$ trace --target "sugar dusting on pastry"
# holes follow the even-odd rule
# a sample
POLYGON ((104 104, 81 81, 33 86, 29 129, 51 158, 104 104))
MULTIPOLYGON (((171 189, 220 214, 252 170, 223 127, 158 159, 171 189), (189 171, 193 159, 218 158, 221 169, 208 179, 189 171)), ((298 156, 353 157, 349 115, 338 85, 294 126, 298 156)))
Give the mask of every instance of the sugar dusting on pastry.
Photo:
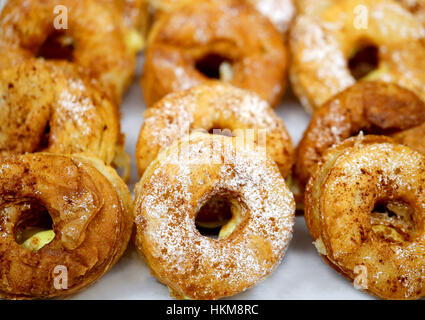
POLYGON ((270 159, 259 157, 258 154, 243 150, 227 153, 224 145, 229 146, 232 138, 202 134, 191 135, 190 143, 178 142, 159 156, 160 160, 149 169, 142 180, 143 187, 142 193, 138 195, 136 223, 144 225, 139 236, 149 243, 149 256, 160 261, 163 267, 154 271, 163 279, 172 276, 174 280, 172 286, 192 298, 213 297, 217 294, 224 296, 228 287, 228 293, 235 294, 235 290, 247 288, 262 279, 276 267, 288 245, 294 220, 293 216, 295 208, 293 198, 270 159), (207 199, 196 199, 194 192, 205 183, 211 183, 210 178, 214 179, 213 190, 208 190, 205 196, 216 191, 232 192, 238 195, 238 200, 246 206, 250 217, 244 217, 244 224, 237 237, 218 241, 201 236, 195 229, 194 214, 207 199), (214 165, 208 164, 212 156, 209 152, 212 141, 220 145, 225 142, 218 157, 225 163, 217 165, 214 177, 204 176, 214 165), (266 260, 257 249, 264 246, 269 248, 269 255, 266 260), (204 169, 198 162, 204 158, 207 162, 203 164, 210 169, 204 169), (254 246, 257 241, 261 247, 254 246), (284 189, 278 191, 277 186, 284 189), (172 178, 168 175, 172 172, 172 178))

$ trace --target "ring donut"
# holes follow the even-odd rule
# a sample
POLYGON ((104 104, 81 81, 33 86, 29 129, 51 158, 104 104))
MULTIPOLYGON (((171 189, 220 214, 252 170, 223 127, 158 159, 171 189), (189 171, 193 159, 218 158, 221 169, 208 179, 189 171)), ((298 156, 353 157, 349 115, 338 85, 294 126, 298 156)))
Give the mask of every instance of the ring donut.
POLYGON ((328 149, 321 164, 313 175, 306 188, 305 217, 316 247, 326 262, 345 277, 367 292, 384 299, 417 299, 425 296, 425 272, 424 268, 425 250, 425 192, 423 187, 425 183, 425 156, 408 147, 397 144, 387 137, 367 136, 363 138, 350 138, 334 148, 328 149))
POLYGON ((360 82, 340 93, 329 101, 316 111, 297 149, 296 154, 295 176, 299 187, 303 190, 315 167, 327 149, 359 133, 390 136, 398 142, 425 154, 425 104, 414 93, 395 84, 379 82, 360 82))
POLYGON ((266 155, 243 148, 237 148, 235 138, 197 133, 177 142, 159 154, 158 158, 151 164, 136 187, 135 220, 137 229, 135 239, 137 248, 143 255, 154 276, 170 288, 171 293, 177 298, 200 299, 216 299, 236 294, 252 286, 272 272, 281 260, 290 240, 294 221, 295 205, 293 197, 273 160, 266 155), (227 197, 232 207, 233 223, 222 228, 226 229, 219 239, 212 239, 200 234, 195 225, 196 214, 205 202, 217 194, 227 197))
POLYGON ((244 89, 255 92, 274 107, 280 102, 286 83, 287 52, 281 35, 266 18, 259 13, 250 5, 241 0, 203 0, 189 3, 181 6, 169 13, 163 14, 154 26, 150 34, 146 52, 145 65, 141 83, 146 103, 150 107, 168 93, 187 89, 214 79, 218 79, 244 89), (238 19, 234 19, 237 13, 238 19))
MULTIPOLYGON (((269 19, 280 32, 285 33, 289 28, 290 23, 295 13, 295 7, 292 0, 244 0, 250 3, 261 13, 269 19)), ((161 14, 174 10, 183 4, 199 1, 189 0, 149 0, 149 7, 154 13, 154 19, 158 19, 161 14)))
POLYGON ((290 77, 294 90, 304 107, 310 112, 322 106, 325 102, 357 81, 376 80, 396 83, 416 93, 425 102, 425 75, 422 71, 425 67, 425 31, 422 25, 414 16, 393 0, 342 0, 320 9, 315 15, 303 14, 299 15, 291 28, 290 47, 292 57, 290 69, 290 77))
POLYGON ((0 95, 3 99, 0 105, 0 158, 12 153, 17 154, 37 152, 44 152, 64 154, 83 153, 100 158, 107 164, 114 164, 124 169, 124 178, 128 177, 129 171, 129 160, 124 151, 124 138, 120 132, 119 114, 116 107, 87 80, 81 78, 73 65, 63 62, 54 64, 33 59, 29 59, 15 67, 0 70, 0 95))
POLYGON ((260 144, 265 143, 268 154, 273 158, 278 166, 283 177, 287 178, 290 174, 293 161, 293 148, 291 139, 283 123, 265 101, 261 100, 257 95, 227 84, 216 82, 195 87, 189 90, 168 95, 144 113, 144 123, 141 129, 136 150, 136 157, 140 177, 149 165, 157 156, 159 152, 186 134, 202 129, 206 132, 236 136, 244 140, 244 143, 254 142, 260 144))
POLYGON ((38 153, 12 156, 0 162, 0 234, 0 297, 11 299, 40 299, 72 294, 91 284, 107 272, 117 261, 123 253, 129 241, 132 229, 132 199, 127 187, 117 175, 113 169, 104 165, 102 161, 92 158, 38 153), (46 229, 35 233, 39 228, 46 229))
POLYGON ((40 56, 46 59, 63 59, 71 61, 81 68, 81 72, 85 73, 90 77, 99 81, 103 90, 107 93, 117 102, 121 102, 121 97, 132 77, 135 64, 135 54, 138 48, 133 47, 132 34, 124 25, 118 14, 103 7, 94 0, 87 0, 83 1, 73 0, 66 1, 66 7, 61 0, 15 0, 7 2, 0 16, 0 41, 4 42, 12 48, 22 49, 33 56, 40 56), (65 15, 67 19, 62 19, 61 15, 65 15), (68 25, 63 25, 65 20, 68 25))

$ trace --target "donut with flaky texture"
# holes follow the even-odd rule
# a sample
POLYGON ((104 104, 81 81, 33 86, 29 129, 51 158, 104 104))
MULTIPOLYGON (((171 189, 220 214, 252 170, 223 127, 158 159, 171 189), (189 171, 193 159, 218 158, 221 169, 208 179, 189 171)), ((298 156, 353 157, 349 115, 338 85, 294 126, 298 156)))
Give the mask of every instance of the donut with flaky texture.
POLYGON ((195 87, 186 91, 174 93, 168 95, 146 111, 144 117, 144 124, 140 132, 136 152, 136 157, 140 177, 149 165, 157 156, 159 152, 187 134, 202 129, 207 132, 213 133, 215 129, 219 129, 221 134, 228 134, 243 139, 243 143, 257 143, 264 144, 268 153, 276 162, 284 178, 289 177, 293 161, 293 148, 291 140, 283 122, 278 118, 268 104, 255 94, 220 82, 216 82, 195 87))
POLYGON ((194 299, 216 299, 236 294, 252 286, 272 272, 280 262, 290 240, 294 221, 295 204, 293 198, 273 160, 265 154, 238 147, 235 138, 198 133, 187 136, 159 154, 157 158, 149 167, 136 187, 135 220, 137 229, 135 239, 137 248, 143 255, 154 276, 169 287, 174 297, 194 299), (233 223, 223 227, 228 230, 217 240, 202 236, 195 226, 195 217, 200 208, 213 196, 218 194, 227 196, 233 208, 233 223))
POLYGON ((77 155, 67 156, 42 153, 10 156, 0 162, 0 206, 1 210, 0 265, 0 296, 9 299, 33 299, 48 298, 72 294, 91 284, 107 272, 117 261, 126 249, 132 230, 132 199, 127 187, 112 168, 105 166, 101 160, 77 155), (28 229, 37 225, 44 215, 50 215, 53 226, 54 238, 40 248, 32 249, 18 243, 19 235, 28 229), (67 283, 60 282, 59 287, 56 279, 65 269, 67 273, 67 283))
POLYGON ((397 141, 425 154, 425 104, 414 93, 395 84, 379 82, 360 82, 345 90, 334 97, 314 113, 313 117, 296 151, 296 162, 294 175, 301 190, 303 190, 315 167, 327 149, 359 133, 391 136, 397 141))
POLYGON ((28 152, 45 152, 65 154, 82 153, 100 158, 107 164, 113 164, 124 169, 125 179, 129 174, 129 160, 124 151, 124 137, 120 132, 119 115, 117 109, 104 94, 93 85, 88 79, 82 78, 73 65, 65 62, 43 62, 36 59, 28 59, 14 67, 0 69, 0 94, 3 98, 0 107, 0 158, 12 154, 20 154, 28 152))
POLYGON ((34 56, 41 56, 47 59, 65 59, 71 61, 80 67, 80 71, 99 81, 101 88, 117 102, 121 102, 121 96, 132 78, 135 65, 135 54, 138 48, 133 47, 131 32, 125 26, 118 13, 103 7, 95 0, 69 0, 65 2, 58 0, 15 0, 7 2, 0 16, 0 41, 5 42, 9 47, 23 50, 34 56), (59 19, 61 14, 66 13, 67 19, 59 19), (64 21, 67 21, 67 26, 63 26, 64 21))
POLYGON ((425 296, 425 272, 424 268, 425 250, 425 193, 423 188, 425 181, 425 157, 411 148, 397 144, 388 137, 367 136, 348 139, 326 152, 321 163, 307 185, 305 203, 305 218, 316 247, 326 262, 338 272, 367 292, 384 299, 417 299, 425 296))
POLYGON ((274 28, 270 21, 259 13, 249 4, 241 0, 203 0, 182 5, 172 12, 163 14, 155 24, 150 34, 147 47, 144 71, 141 82, 145 99, 147 105, 151 106, 168 93, 183 90, 207 82, 212 78, 221 80, 241 88, 255 92, 274 107, 280 102, 286 83, 287 53, 282 35, 274 28))
POLYGON ((328 100, 335 95, 353 84, 358 80, 376 80, 396 83, 416 93, 421 99, 425 101, 425 76, 422 71, 425 67, 425 33, 424 28, 416 18, 399 4, 392 0, 341 0, 320 8, 315 7, 315 14, 302 14, 297 17, 291 29, 290 46, 292 61, 290 68, 290 77, 294 90, 304 107, 310 112, 319 108, 328 100), (366 48, 376 51, 377 68, 370 72, 358 73, 359 70, 350 70, 350 61, 355 61, 356 54, 366 48))

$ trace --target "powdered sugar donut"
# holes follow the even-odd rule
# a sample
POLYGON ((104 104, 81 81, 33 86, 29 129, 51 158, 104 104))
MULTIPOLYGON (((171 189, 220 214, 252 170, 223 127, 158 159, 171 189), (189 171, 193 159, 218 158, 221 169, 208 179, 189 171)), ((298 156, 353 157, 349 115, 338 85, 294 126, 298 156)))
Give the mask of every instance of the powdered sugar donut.
POLYGON ((147 46, 144 70, 141 82, 143 93, 147 106, 151 106, 169 93, 188 89, 212 80, 219 80, 256 93, 274 108, 280 101, 286 86, 287 68, 287 51, 283 37, 272 25, 269 20, 255 10, 252 6, 241 0, 203 0, 185 4, 170 12, 162 15, 160 19, 156 22, 150 34, 147 46))
POLYGON ((358 135, 359 133, 390 136, 400 143, 408 146, 415 150, 425 154, 425 104, 414 94, 410 91, 402 88, 395 84, 379 82, 359 82, 335 96, 314 113, 313 117, 298 146, 294 174, 299 187, 302 191, 326 150, 352 136, 358 135))
POLYGON ((424 267, 425 251, 425 194, 424 190, 425 176, 425 156, 408 147, 399 145, 385 136, 370 136, 351 138, 327 151, 320 165, 309 182, 306 191, 305 211, 306 221, 317 249, 327 263, 346 278, 356 283, 358 288, 384 299, 418 299, 425 296, 425 271, 424 267))
POLYGON ((151 162, 155 159, 160 151, 185 135, 197 130, 202 129, 207 132, 219 134, 226 134, 239 137, 245 143, 251 143, 264 144, 268 153, 276 162, 284 179, 289 176, 293 162, 293 148, 291 140, 283 122, 279 119, 269 105, 255 94, 220 82, 212 83, 198 86, 183 92, 179 92, 168 95, 146 111, 144 117, 145 121, 140 133, 136 151, 136 158, 140 176, 142 175, 151 162))
POLYGON ((177 142, 162 152, 146 171, 136 188, 136 196, 135 219, 137 228, 135 238, 137 249, 142 253, 154 276, 170 288, 171 293, 177 298, 204 299, 216 299, 233 295, 247 289, 270 274, 280 262, 291 238, 294 220, 295 204, 293 198, 273 160, 264 154, 247 149, 237 147, 235 138, 197 133, 177 142), (202 236, 196 228, 195 221, 197 213, 210 197, 218 194, 225 195, 232 206, 233 220, 225 229, 218 240, 202 236))
POLYGON ((425 101, 425 75, 422 71, 425 67, 425 54, 424 29, 420 22, 408 11, 399 4, 392 0, 340 0, 323 7, 315 7, 315 14, 302 14, 297 17, 291 30, 290 43, 292 58, 290 69, 290 75, 293 88, 305 108, 310 112, 318 108, 333 96, 360 80, 377 80, 396 83, 414 92, 425 101))

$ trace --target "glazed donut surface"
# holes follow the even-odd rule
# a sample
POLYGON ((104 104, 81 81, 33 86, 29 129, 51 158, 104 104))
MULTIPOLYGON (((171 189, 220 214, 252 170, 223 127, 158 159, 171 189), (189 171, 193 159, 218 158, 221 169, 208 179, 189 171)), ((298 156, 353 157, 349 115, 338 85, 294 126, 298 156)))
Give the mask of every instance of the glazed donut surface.
POLYGON ((287 53, 282 36, 272 25, 268 19, 259 14, 252 6, 240 0, 205 0, 190 3, 180 6, 175 10, 162 16, 154 26, 149 38, 142 81, 142 86, 146 104, 150 107, 168 93, 183 90, 207 82, 212 79, 218 79, 257 93, 274 107, 279 103, 285 87, 286 79, 287 53))
POLYGON ((230 85, 217 82, 195 87, 189 90, 168 95, 144 113, 144 124, 140 132, 136 153, 136 157, 140 176, 156 157, 161 150, 169 146, 174 142, 185 135, 200 129, 212 133, 214 129, 219 130, 221 134, 226 134, 240 137, 244 143, 257 143, 264 144, 268 153, 274 159, 284 178, 289 176, 293 162, 293 146, 289 135, 283 123, 275 114, 269 105, 255 94, 234 87, 230 85))
POLYGON ((291 194, 272 159, 258 152, 242 148, 235 147, 235 138, 197 133, 179 141, 163 151, 147 170, 136 188, 135 219, 137 228, 135 240, 137 248, 142 253, 154 276, 169 287, 173 295, 179 298, 202 299, 215 299, 236 294, 250 287, 268 275, 279 263, 287 247, 291 236, 294 219, 295 203, 291 194), (233 230, 220 239, 212 239, 201 235, 195 226, 195 218, 198 211, 210 198, 219 194, 228 196, 239 215, 239 222, 233 230))
POLYGON ((135 53, 137 49, 132 47, 131 34, 124 25, 118 13, 104 7, 95 0, 80 1, 76 0, 69 0, 65 2, 58 0, 15 0, 7 2, 0 16, 0 41, 4 42, 11 48, 16 48, 26 51, 33 56, 42 56, 48 59, 63 59, 71 61, 81 68, 81 72, 85 73, 90 77, 99 81, 104 92, 108 94, 117 102, 121 102, 121 97, 132 77, 135 64, 135 53), (58 6, 67 8, 68 29, 55 29, 55 20, 58 16, 55 10, 58 6))
POLYGON ((425 77, 422 71, 425 67, 425 54, 424 29, 420 22, 410 13, 393 0, 341 0, 319 8, 315 7, 315 14, 302 14, 297 17, 291 30, 290 43, 292 58, 290 69, 291 82, 296 93, 304 107, 310 112, 320 107, 333 96, 352 85, 358 80, 377 80, 396 83, 416 93, 421 99, 425 101, 425 77), (352 72, 350 68, 350 62, 355 61, 356 54, 366 48, 377 52, 368 55, 368 59, 376 54, 376 69, 366 74, 352 72))
MULTIPOLYGON (((12 153, 17 154, 29 152, 46 152, 64 154, 83 153, 100 158, 107 164, 113 163, 117 158, 125 156, 124 147, 124 139, 121 135, 120 130, 119 115, 116 107, 87 80, 81 77, 74 66, 68 63, 50 63, 29 59, 14 67, 0 70, 0 94, 3 98, 0 108, 0 158, 12 153)), ((128 172, 129 162, 123 165, 128 172)))
POLYGON ((356 269, 363 268, 366 281, 362 283, 362 289, 381 298, 388 299, 418 299, 425 295, 424 267, 425 249, 425 193, 423 187, 425 180, 425 159, 423 155, 407 147, 394 143, 390 138, 374 136, 349 138, 341 144, 327 151, 321 164, 313 175, 306 188, 305 213, 306 221, 315 244, 319 252, 328 264, 351 281, 356 281, 356 269))
POLYGON ((296 151, 296 157, 295 176, 300 188, 303 189, 309 178, 314 171, 317 164, 327 149, 360 132, 366 134, 385 135, 391 136, 397 141, 425 154, 425 104, 413 93, 394 84, 381 82, 360 82, 335 96, 314 113, 313 117, 296 151))
POLYGON ((130 237, 132 228, 132 199, 127 187, 112 169, 105 166, 100 160, 78 156, 65 156, 41 153, 12 156, 0 162, 0 206, 1 210, 0 265, 0 296, 9 299, 35 299, 55 297, 74 293, 95 281, 110 269, 124 252, 130 237), (17 243, 18 233, 34 226, 43 215, 48 214, 53 222, 54 240, 37 250, 30 250, 17 243), (67 269, 67 288, 56 288, 54 279, 57 265, 67 269))

